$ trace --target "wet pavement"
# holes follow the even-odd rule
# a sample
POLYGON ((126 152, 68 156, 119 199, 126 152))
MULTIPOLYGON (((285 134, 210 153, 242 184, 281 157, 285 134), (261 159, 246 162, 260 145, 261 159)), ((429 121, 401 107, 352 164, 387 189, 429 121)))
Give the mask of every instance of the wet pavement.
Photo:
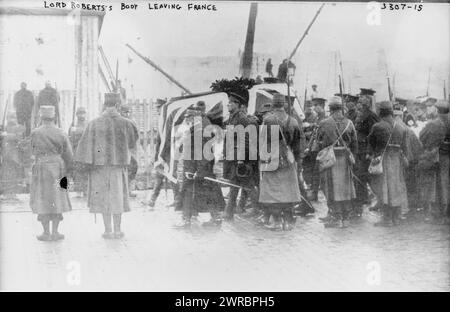
MULTIPOLYGON (((309 218, 298 218, 295 230, 288 232, 272 232, 255 225, 254 220, 239 217, 233 222, 227 222, 217 229, 205 228, 195 223, 191 229, 176 229, 171 226, 179 220, 180 214, 165 206, 172 200, 170 190, 168 196, 161 194, 154 211, 146 211, 140 202, 146 195, 142 191, 132 202, 132 211, 123 216, 123 229, 126 235, 123 240, 104 240, 101 236, 103 229, 101 216, 89 214, 83 199, 72 197, 73 211, 64 215, 60 229, 66 236, 65 240, 56 242, 39 242, 35 237, 42 229, 29 209, 27 195, 21 195, 18 202, 0 201, 0 289, 5 290, 62 290, 66 291, 95 290, 175 291, 375 291, 450 291, 450 229, 448 225, 433 225, 419 222, 388 228, 373 227, 379 216, 366 210, 361 219, 352 221, 348 229, 324 228, 317 218, 326 214, 326 207, 323 202, 315 203, 316 214, 309 218)), ((200 214, 200 221, 209 219, 208 214, 200 214)))

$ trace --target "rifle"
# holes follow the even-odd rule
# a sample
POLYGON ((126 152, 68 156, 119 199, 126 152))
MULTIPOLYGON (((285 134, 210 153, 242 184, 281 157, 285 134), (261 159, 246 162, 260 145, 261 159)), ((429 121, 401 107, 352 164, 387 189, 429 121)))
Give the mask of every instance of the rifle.
POLYGON ((390 79, 391 78, 387 77, 388 91, 389 97, 389 101, 392 102, 393 100, 393 95, 391 90, 390 79))
POLYGON ((444 81, 444 85, 443 90, 444 96, 444 100, 447 100, 446 83, 445 79, 444 81))
POLYGON ((344 115, 344 108, 345 104, 344 106, 343 91, 343 84, 342 80, 341 75, 338 75, 339 81, 339 91, 343 106, 342 104, 342 112, 344 115))
POLYGON ((73 107, 72 120, 71 127, 73 127, 75 126, 76 112, 76 99, 77 87, 77 83, 78 79, 77 70, 75 70, 75 87, 73 99, 73 107))
POLYGON ((342 94, 344 90, 345 92, 344 77, 343 68, 342 64, 342 60, 341 55, 339 50, 339 63, 341 74, 340 83, 342 84, 341 89, 341 97, 342 99, 342 94))
POLYGON ((429 69, 428 81, 427 84, 426 96, 429 96, 429 92, 430 80, 431 70, 431 66, 429 69))

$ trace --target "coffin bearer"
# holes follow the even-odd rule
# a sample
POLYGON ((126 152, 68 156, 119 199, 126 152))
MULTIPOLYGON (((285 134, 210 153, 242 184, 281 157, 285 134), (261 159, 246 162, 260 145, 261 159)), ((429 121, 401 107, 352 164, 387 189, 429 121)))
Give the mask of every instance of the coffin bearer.
POLYGON ((356 196, 352 171, 354 163, 354 156, 358 151, 358 145, 356 131, 352 122, 342 114, 343 105, 341 98, 334 96, 329 101, 329 105, 331 116, 325 119, 319 124, 318 135, 319 150, 333 146, 336 161, 334 165, 329 168, 325 169, 321 172, 321 183, 322 189, 327 200, 327 204, 329 209, 329 218, 325 224, 326 227, 346 227, 347 225, 349 214, 352 208, 352 202, 356 196))
MULTIPOLYGON (((266 224, 269 220, 271 214, 274 220, 274 224, 267 227, 272 230, 278 230, 282 229, 289 230, 293 228, 295 221, 293 214, 293 207, 301 202, 300 190, 298 180, 297 167, 297 163, 301 161, 302 152, 300 143, 301 131, 297 122, 294 118, 289 116, 284 109, 285 103, 285 97, 280 94, 274 94, 273 99, 273 110, 264 117, 263 126, 267 127, 266 137, 261 136, 261 142, 267 142, 268 149, 275 144, 272 140, 272 133, 274 126, 279 126, 279 136, 274 136, 279 144, 279 148, 278 167, 266 171, 262 170, 261 175, 259 201, 265 209, 266 224)), ((265 159, 261 159, 261 164, 262 168, 270 164, 273 160, 265 159)))
POLYGON ((105 230, 103 237, 107 239, 114 238, 121 238, 125 235, 121 230, 121 219, 122 213, 129 211, 128 186, 128 174, 127 169, 130 163, 131 155, 131 150, 135 148, 138 137, 138 130, 133 122, 121 116, 116 108, 120 101, 119 95, 115 93, 105 93, 105 109, 101 116, 89 122, 80 140, 75 157, 76 161, 88 166, 88 205, 91 213, 102 213, 105 230), (112 220, 114 224, 114 235, 112 227, 112 220))
MULTIPOLYGON (((224 145, 225 158, 224 156, 223 174, 224 178, 230 180, 235 184, 245 186, 250 189, 254 189, 257 184, 258 164, 257 159, 250 159, 250 144, 255 144, 252 146, 256 149, 256 142, 249 136, 253 129, 256 138, 257 130, 257 123, 251 119, 244 113, 243 109, 248 103, 248 96, 231 92, 228 95, 229 100, 228 109, 230 116, 228 120, 225 124, 227 131, 234 131, 233 136, 227 134, 226 138, 233 138, 233 143, 225 140, 224 145), (248 127, 250 131, 245 133, 244 144, 240 143, 239 129, 241 126, 243 131, 248 127), (244 151, 243 158, 239 158, 239 151, 244 151)), ((229 200, 227 204, 224 216, 226 220, 233 220, 237 202, 236 204, 239 188, 231 188, 228 196, 229 200)), ((248 191, 241 188, 241 197, 238 205, 238 212, 243 212, 248 196, 252 199, 253 207, 257 207, 257 196, 256 191, 248 191)))
MULTIPOLYGON (((77 149, 78 144, 85 129, 87 125, 86 116, 87 113, 85 107, 78 107, 76 111, 76 116, 77 120, 76 125, 69 129, 69 139, 71 143, 73 152, 75 153, 77 149)), ((74 191, 80 193, 79 196, 84 196, 87 190, 87 176, 80 166, 75 162, 73 172, 74 191)))
MULTIPOLYGON (((222 222, 219 211, 223 209, 224 205, 224 201, 220 186, 216 183, 207 180, 204 178, 216 178, 213 171, 214 159, 210 160, 206 158, 203 152, 204 145, 209 141, 208 137, 202 136, 201 150, 196 150, 196 147, 191 145, 190 148, 183 148, 183 153, 182 157, 183 161, 183 178, 180 196, 183 212, 182 220, 174 226, 183 228, 191 226, 191 218, 199 212, 209 212, 212 219, 202 224, 205 226, 220 226, 222 222)), ((192 107, 187 110, 185 115, 186 123, 189 127, 185 134, 183 142, 194 142, 196 136, 202 135, 203 131, 210 123, 208 118, 201 113, 201 108, 197 107, 192 107)), ((183 146, 188 146, 189 143, 183 146)))
POLYGON ((16 111, 17 119, 18 124, 25 126, 26 130, 25 134, 27 137, 30 135, 31 127, 31 118, 34 105, 34 96, 32 92, 27 89, 27 85, 24 81, 21 84, 21 89, 15 93, 13 102, 16 111))
POLYGON ((72 151, 68 137, 61 129, 57 128, 54 122, 55 116, 55 106, 41 106, 39 113, 42 125, 32 131, 31 136, 32 153, 35 157, 35 161, 32 169, 32 178, 30 200, 30 206, 33 212, 38 215, 38 219, 42 224, 44 230, 43 234, 37 236, 38 240, 46 241, 63 239, 65 236, 58 232, 58 225, 63 218, 62 213, 72 210, 68 195, 67 184, 67 177, 72 165, 72 151), (52 231, 50 234, 50 220, 52 223, 52 231))
MULTIPOLYGON (((54 106, 55 108, 55 122, 59 127, 60 125, 60 119, 59 106, 60 98, 58 93, 56 89, 51 86, 51 82, 50 81, 46 81, 45 86, 45 88, 40 91, 38 96, 37 103, 37 109, 38 111, 41 106, 54 106)), ((36 124, 39 125, 39 119, 36 124)))

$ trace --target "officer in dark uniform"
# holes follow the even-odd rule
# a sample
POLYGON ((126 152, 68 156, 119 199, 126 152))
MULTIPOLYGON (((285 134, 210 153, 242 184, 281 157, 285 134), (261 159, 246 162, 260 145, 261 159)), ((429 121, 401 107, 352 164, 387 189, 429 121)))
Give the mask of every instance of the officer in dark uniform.
MULTIPOLYGON (((248 197, 250 196, 254 207, 258 206, 257 193, 255 188, 257 185, 256 177, 258 174, 258 163, 257 159, 250 161, 249 156, 250 138, 246 132, 245 137, 245 146, 243 147, 237 141, 235 133, 233 142, 227 142, 225 138, 224 147, 225 159, 223 165, 223 177, 238 185, 242 185, 254 190, 252 193, 241 188, 241 197, 238 206, 238 211, 243 212, 248 197), (233 147, 234 160, 227 159, 227 147, 233 147), (245 148, 245 159, 238 159, 238 155, 237 151, 243 148, 245 148)), ((225 124, 225 127, 232 126, 243 126, 245 128, 250 125, 258 126, 256 120, 249 118, 244 111, 243 106, 248 106, 248 92, 245 94, 240 94, 228 92, 229 101, 228 108, 230 115, 228 120, 225 124)), ((233 219, 236 206, 237 197, 239 192, 238 188, 232 187, 228 196, 229 200, 226 206, 224 219, 229 220, 233 219)))
POLYGON ((370 95, 360 95, 357 106, 358 112, 355 124, 355 128, 357 132, 358 146, 358 153, 356 157, 355 174, 357 178, 355 182, 356 199, 354 205, 356 215, 360 216, 362 212, 362 206, 369 203, 368 189, 369 177, 368 169, 370 164, 370 162, 367 156, 368 150, 368 143, 367 138, 370 133, 372 126, 380 120, 378 116, 371 110, 372 102, 370 95))

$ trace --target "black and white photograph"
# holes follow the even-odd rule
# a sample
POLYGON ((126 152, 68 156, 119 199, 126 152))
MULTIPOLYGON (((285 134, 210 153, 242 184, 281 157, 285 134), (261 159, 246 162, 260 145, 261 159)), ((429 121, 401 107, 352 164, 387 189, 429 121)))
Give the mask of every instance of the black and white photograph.
POLYGON ((177 292, 185 294, 167 305, 178 309, 225 307, 277 307, 277 296, 244 297, 246 292, 450 292, 450 5, 449 1, 391 2, 241 1, 60 0, 0 0, 0 292, 177 292), (216 292, 210 299, 199 299, 189 292, 216 292), (227 297, 226 292, 243 292, 241 297, 227 297))

